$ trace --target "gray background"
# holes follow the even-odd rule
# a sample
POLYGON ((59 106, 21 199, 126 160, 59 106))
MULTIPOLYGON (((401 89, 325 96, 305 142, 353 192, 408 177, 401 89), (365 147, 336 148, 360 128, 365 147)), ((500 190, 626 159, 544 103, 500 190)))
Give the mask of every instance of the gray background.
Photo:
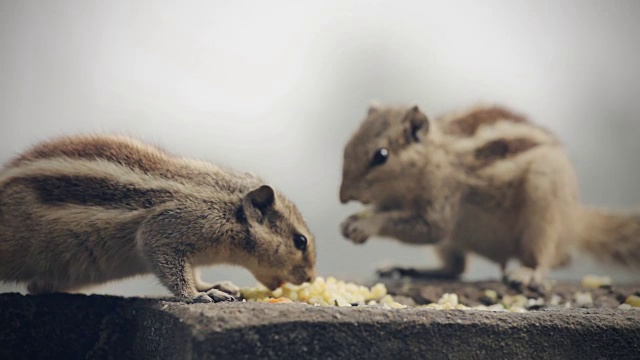
MULTIPOLYGON (((341 174, 342 147, 363 116, 370 101, 418 103, 431 117, 479 101, 505 103, 555 131, 564 142, 579 174, 585 203, 628 210, 640 203, 638 155, 640 122, 640 1, 534 1, 362 2, 328 1, 314 3, 217 1, 185 2, 109 1, 0 1, 0 160, 4 162, 36 141, 60 134, 106 131, 137 136, 179 154, 215 161, 261 174, 297 203, 317 237, 319 275, 368 276, 381 263, 437 265, 428 247, 410 247, 380 238, 358 247, 342 239, 337 230, 339 221, 359 206, 340 206, 337 194, 341 174)), ((571 267, 551 274, 557 279, 578 279, 586 273, 611 274, 618 281, 634 280, 634 273, 600 265, 582 255, 571 267)), ((167 292, 150 276, 95 287, 87 292, 126 294, 163 294, 167 292)), ((256 284, 250 274, 242 268, 214 267, 204 272, 207 280, 230 279, 244 285, 256 284)), ((473 256, 466 278, 472 279, 498 276, 497 266, 473 256)), ((2 285, 0 291, 23 289, 10 285, 2 285)))

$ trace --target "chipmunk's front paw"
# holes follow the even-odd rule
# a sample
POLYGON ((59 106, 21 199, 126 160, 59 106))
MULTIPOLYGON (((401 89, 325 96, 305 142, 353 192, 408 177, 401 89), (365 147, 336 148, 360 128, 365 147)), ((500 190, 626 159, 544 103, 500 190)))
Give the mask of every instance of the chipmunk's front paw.
POLYGON ((187 296, 179 296, 178 300, 188 303, 201 303, 224 302, 232 302, 238 300, 234 296, 220 290, 212 289, 206 292, 198 292, 195 296, 191 297, 187 296))
POLYGON ((233 302, 237 300, 234 296, 220 290, 216 289, 211 289, 205 294, 213 300, 213 302, 233 302))
POLYGON ((210 303, 214 301, 213 299, 206 294, 204 293, 198 293, 198 294, 188 301, 186 302, 199 303, 210 303))
POLYGON ((503 276, 503 281, 509 286, 517 290, 522 291, 526 289, 542 294, 544 293, 545 287, 541 280, 538 277, 535 270, 528 267, 523 266, 503 276))
POLYGON ((362 215, 358 213, 350 216, 340 224, 342 235, 346 238, 357 244, 361 244, 365 242, 370 237, 365 220, 362 215))
POLYGON ((402 267, 394 266, 384 266, 382 267, 378 267, 376 270, 376 275, 380 278, 391 278, 396 279, 405 276, 407 269, 402 267))

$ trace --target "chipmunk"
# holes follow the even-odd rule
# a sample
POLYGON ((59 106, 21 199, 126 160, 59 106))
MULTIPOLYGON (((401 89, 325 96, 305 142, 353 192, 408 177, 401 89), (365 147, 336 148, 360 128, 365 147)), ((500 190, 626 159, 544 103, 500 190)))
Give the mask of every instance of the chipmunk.
POLYGON ((180 301, 191 302, 233 301, 237 288, 224 284, 217 286, 201 281, 195 267, 224 263, 243 266, 268 288, 275 289, 284 282, 298 284, 315 279, 315 248, 313 236, 293 203, 254 175, 222 168, 210 163, 170 155, 158 148, 124 136, 100 135, 81 135, 61 138, 39 144, 11 161, 0 173, 0 280, 28 283, 27 290, 33 294, 62 292, 142 274, 153 273, 180 301))
POLYGON ((394 267, 378 272, 384 276, 399 274, 403 276, 430 278, 457 278, 464 272, 467 252, 478 254, 498 264, 506 278, 522 286, 539 286, 550 269, 570 264, 569 250, 575 247, 586 250, 599 258, 636 268, 640 265, 640 214, 615 214, 587 207, 580 203, 577 177, 564 149, 557 138, 547 130, 529 121, 521 115, 499 106, 478 106, 431 121, 417 106, 409 107, 371 107, 366 118, 345 146, 342 182, 339 195, 342 204, 354 199, 374 209, 351 215, 341 225, 342 234, 355 243, 362 243, 372 236, 391 237, 408 244, 437 244, 436 251, 443 264, 441 268, 417 269, 394 267), (510 259, 518 259, 523 267, 505 275, 507 263, 510 259))

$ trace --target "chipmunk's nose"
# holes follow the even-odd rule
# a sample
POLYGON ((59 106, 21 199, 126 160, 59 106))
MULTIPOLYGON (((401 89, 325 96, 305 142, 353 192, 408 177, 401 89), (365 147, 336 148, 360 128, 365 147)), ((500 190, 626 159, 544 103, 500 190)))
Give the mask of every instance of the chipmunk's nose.
POLYGON ((314 268, 305 281, 309 283, 310 283, 314 281, 316 276, 315 271, 315 269, 314 268))
POLYGON ((345 204, 346 203, 353 199, 352 198, 350 193, 347 187, 343 184, 342 183, 340 190, 340 195, 339 193, 341 203, 345 204))

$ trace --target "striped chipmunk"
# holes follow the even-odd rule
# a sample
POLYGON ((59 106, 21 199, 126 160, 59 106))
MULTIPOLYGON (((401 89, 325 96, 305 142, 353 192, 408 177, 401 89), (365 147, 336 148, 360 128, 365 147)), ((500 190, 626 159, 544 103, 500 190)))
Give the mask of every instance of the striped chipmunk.
POLYGON ((234 301, 238 288, 227 281, 216 286, 200 280, 196 267, 223 263, 243 266, 268 288, 274 289, 284 282, 297 284, 314 279, 315 249, 313 237, 295 205, 256 176, 223 168, 210 163, 170 155, 158 148, 124 136, 90 135, 60 138, 39 144, 11 161, 0 173, 0 280, 27 284, 28 291, 33 294, 70 291, 105 282, 152 272, 166 288, 181 301, 190 302, 234 301))
POLYGON ((598 258, 636 269, 640 266, 640 215, 613 213, 584 206, 580 203, 577 180, 572 166, 559 140, 545 129, 530 122, 521 115, 498 106, 479 106, 431 121, 415 106, 410 107, 371 107, 366 118, 346 145, 340 199, 343 204, 353 200, 372 206, 370 210, 357 213, 342 221, 341 230, 345 237, 358 244, 373 236, 391 237, 408 244, 435 244, 442 268, 422 269, 395 267, 378 270, 381 276, 397 275, 422 278, 457 278, 465 271, 466 253, 475 253, 497 263, 508 280, 514 284, 538 289, 549 270, 569 263, 572 248, 586 250, 598 258), (523 266, 509 274, 505 274, 507 262, 516 258, 523 266))

